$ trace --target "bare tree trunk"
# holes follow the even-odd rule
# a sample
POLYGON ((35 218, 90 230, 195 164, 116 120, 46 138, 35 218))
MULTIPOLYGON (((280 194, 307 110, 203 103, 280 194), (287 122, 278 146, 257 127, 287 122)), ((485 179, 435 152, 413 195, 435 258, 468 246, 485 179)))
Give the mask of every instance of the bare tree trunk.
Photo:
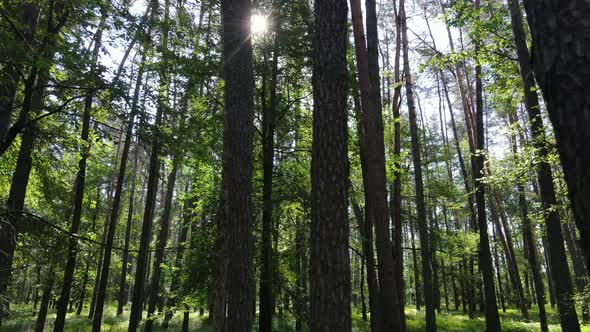
POLYGON ((224 105, 225 104, 222 185, 224 208, 224 232, 226 237, 228 261, 227 274, 232 277, 227 279, 227 317, 224 328, 228 331, 251 331, 254 318, 255 288, 253 274, 253 238, 252 234, 253 224, 251 195, 252 187, 252 174, 253 164, 252 160, 254 127, 253 122, 254 111, 253 106, 253 58, 250 34, 251 0, 223 0, 221 4, 223 29, 223 52, 225 88, 224 105))
MULTIPOLYGON (((586 266, 590 266, 590 177, 588 173, 590 166, 590 155, 587 143, 590 139, 590 98, 590 45, 587 40, 587 19, 590 15, 590 4, 586 1, 577 1, 564 7, 561 2, 554 0, 531 1, 525 0, 524 3, 531 32, 535 56, 529 63, 527 74, 533 73, 529 64, 534 63, 535 76, 543 93, 550 119, 553 125, 559 152, 574 216, 581 236, 583 248, 586 258, 586 266)), ((542 128, 541 118, 537 116, 541 110, 532 108, 529 113, 531 125, 542 128)), ((572 314, 563 312, 562 318, 570 321, 561 326, 568 326, 571 331, 579 330, 572 314)), ((536 131, 533 126, 534 141, 544 142, 536 131)), ((539 180, 542 192, 550 196, 543 184, 539 180)), ((556 287, 560 293, 561 283, 556 276, 556 287)), ((539 172, 544 173, 543 166, 539 165, 539 172)), ((542 149, 539 158, 543 158, 542 149)), ((551 249, 551 252, 562 251, 551 249)), ((567 293, 567 280, 565 284, 567 293)))
MULTIPOLYGON (((484 117, 483 92, 481 66, 477 60, 475 69, 476 89, 476 148, 479 153, 471 158, 474 160, 474 175, 476 187, 475 197, 476 196, 477 213, 479 230, 479 265, 482 273, 483 285, 485 296, 485 305, 486 327, 487 331, 500 331, 501 327, 498 312, 497 302, 493 272, 493 266, 490 249, 485 204, 484 161, 484 117)), ((475 40, 475 51, 476 57, 479 52, 480 41, 475 40)), ((475 9, 479 11, 479 0, 475 0, 475 9)))
POLYGON ((311 175, 312 181, 312 210, 310 272, 310 331, 351 331, 351 316, 350 297, 351 283, 350 278, 348 208, 348 189, 349 185, 347 108, 348 76, 346 55, 347 51, 347 5, 345 0, 319 0, 315 2, 315 27, 313 61, 313 83, 314 101, 312 157, 311 175))
MULTIPOLYGON (((385 156, 379 84, 377 50, 372 48, 374 60, 369 61, 365 38, 360 0, 350 0, 351 6, 358 75, 360 86, 362 111, 361 115, 363 128, 362 135, 363 145, 365 152, 366 166, 363 170, 368 174, 362 178, 366 181, 365 190, 365 223, 375 225, 379 287, 379 326, 379 330, 400 330, 402 326, 399 309, 399 299, 397 292, 394 274, 392 251, 389 228, 389 222, 387 206, 387 193, 385 181, 385 156), (388 312, 383 311, 388 308, 388 312)), ((377 34, 376 17, 367 19, 367 25, 372 27, 373 33, 377 34)), ((371 6, 368 2, 367 6, 370 12, 375 11, 375 3, 371 6)), ((371 37, 374 48, 377 43, 375 35, 371 37)))
POLYGON ((426 213, 424 197, 424 186, 422 176, 422 164, 419 138, 412 80, 409 61, 409 51, 407 33, 408 28, 404 0, 400 0, 400 16, 402 23, 402 42, 404 53, 403 60, 404 64, 406 93, 409 114, 412 149, 412 154, 414 167, 417 215, 417 220, 419 232, 423 272, 424 286, 424 294, 426 310, 426 331, 431 332, 436 331, 436 325, 435 302, 432 276, 432 256, 430 244, 428 225, 426 219, 426 213))

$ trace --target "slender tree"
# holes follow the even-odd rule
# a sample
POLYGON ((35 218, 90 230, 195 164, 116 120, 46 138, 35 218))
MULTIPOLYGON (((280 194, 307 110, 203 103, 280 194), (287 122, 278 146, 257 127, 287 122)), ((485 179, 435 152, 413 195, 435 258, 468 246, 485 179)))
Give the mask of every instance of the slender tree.
POLYGON ((424 193, 424 186, 422 174, 422 167, 420 141, 418 130, 412 78, 409 60, 409 50, 407 32, 407 18, 405 8, 405 0, 400 0, 400 5, 399 12, 401 24, 403 55, 406 95, 408 107, 412 149, 412 155, 414 167, 415 189, 416 195, 417 220, 420 242, 420 248, 422 260, 423 286, 426 310, 426 330, 430 332, 436 331, 436 321, 434 291, 432 268, 432 255, 430 247, 429 231, 426 216, 424 193))
MULTIPOLYGON (((365 223, 375 226, 378 268, 379 290, 379 319, 379 329, 384 331, 389 330, 400 330, 402 326, 399 309, 399 299, 397 292, 393 267, 393 254, 390 237, 387 204, 387 197, 385 167, 385 157, 381 106, 379 92, 379 75, 378 63, 369 62, 367 53, 360 0, 351 0, 351 6, 358 74, 360 86, 362 111, 361 115, 363 148, 367 166, 362 170, 368 173, 362 178, 365 182, 365 223), (377 66, 377 70, 370 73, 368 65, 377 66), (385 308, 392 312, 384 312, 385 308)), ((367 24, 371 26, 371 31, 376 35, 376 17, 367 20, 367 24)), ((372 36, 371 41, 376 44, 375 36, 372 36)), ((376 53, 371 55, 376 57, 376 53)))

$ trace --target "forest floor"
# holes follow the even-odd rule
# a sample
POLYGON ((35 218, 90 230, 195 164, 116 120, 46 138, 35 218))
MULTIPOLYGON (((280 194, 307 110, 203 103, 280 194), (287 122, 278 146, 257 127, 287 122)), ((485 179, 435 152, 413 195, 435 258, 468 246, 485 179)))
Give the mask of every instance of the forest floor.
MULTIPOLYGON (((443 311, 437 317, 437 325, 440 331, 467 331, 472 332, 485 331, 485 320, 480 314, 474 319, 469 319, 469 317, 461 312, 451 312, 447 313, 443 311)), ((12 307, 13 317, 2 323, 1 332, 30 332, 34 331, 35 319, 31 306, 12 307)), ((540 331, 539 323, 535 320, 536 316, 534 309, 531 313, 532 321, 524 322, 517 309, 508 309, 506 313, 501 313, 503 331, 518 332, 540 331)), ((108 332, 120 332, 127 331, 128 317, 127 309, 122 316, 116 317, 114 306, 108 306, 105 311, 102 331, 108 332)), ((412 307, 406 307, 406 313, 408 332, 424 331, 425 327, 424 311, 418 311, 412 307)), ((76 316, 69 315, 66 322, 65 332, 80 332, 91 331, 91 321, 87 319, 86 315, 76 316)), ((190 312, 190 331, 209 332, 211 328, 207 316, 199 316, 198 312, 190 312)), ((160 320, 155 324, 154 331, 180 331, 182 323, 182 313, 178 312, 173 318, 168 329, 162 328, 160 320)), ((275 319, 274 331, 294 331, 294 321, 287 319, 275 319)), ((369 321, 363 321, 359 313, 353 313, 353 331, 369 331, 369 321)), ((553 310, 549 309, 549 331, 561 331, 558 316, 553 310)), ((44 331, 51 331, 55 314, 49 314, 44 331)), ((590 332, 590 324, 582 325, 582 332, 590 332)))

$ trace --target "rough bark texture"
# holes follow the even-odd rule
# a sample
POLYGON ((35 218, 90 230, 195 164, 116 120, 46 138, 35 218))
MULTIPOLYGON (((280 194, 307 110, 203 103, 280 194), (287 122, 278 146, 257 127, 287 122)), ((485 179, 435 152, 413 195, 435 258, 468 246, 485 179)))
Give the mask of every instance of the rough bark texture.
POLYGON ((534 70, 543 94, 554 130, 576 223, 580 232, 587 265, 590 266, 590 178, 587 173, 590 168, 590 152, 587 143, 590 139, 590 57, 590 25, 588 19, 590 15, 590 3, 586 1, 573 1, 566 3, 556 0, 524 0, 533 42, 534 52, 534 70))
POLYGON ((423 289, 426 309, 426 330, 430 332, 436 331, 436 324, 435 303, 433 282, 432 263, 432 255, 430 248, 429 232, 426 217, 426 213, 422 172, 422 166, 420 144, 412 80, 409 61, 409 51, 407 33, 407 19, 405 9, 405 0, 400 0, 400 14, 402 29, 402 44, 404 52, 403 59, 405 75, 405 83, 410 125, 413 164, 414 166, 417 216, 417 220, 420 242, 424 285, 423 289))
MULTIPOLYGON (((378 268, 379 290, 379 329, 384 331, 401 329, 399 306, 399 299, 397 294, 394 274, 392 245, 390 239, 385 169, 384 141, 381 109, 380 105, 378 63, 377 59, 372 59, 375 63, 371 63, 368 59, 360 0, 351 0, 351 6, 358 75, 360 86, 362 111, 361 115, 363 131, 362 135, 366 167, 362 170, 367 173, 363 178, 365 182, 365 222, 375 226, 378 268), (377 66, 370 72, 369 65, 377 66)), ((367 20, 367 25, 372 27, 373 33, 376 34, 376 17, 367 20)), ((371 43, 376 44, 375 35, 371 43)), ((373 2, 372 10, 368 8, 370 12, 375 10, 373 2)))
MULTIPOLYGON (((519 62, 526 90, 529 91, 534 85, 530 63, 534 64, 535 76, 541 88, 554 129, 574 214, 581 236, 587 261, 590 262, 590 178, 586 175, 590 167, 590 156, 586 142, 590 139, 590 61, 590 27, 587 19, 590 15, 590 4, 586 1, 577 1, 566 4, 554 0, 532 1, 524 1, 533 41, 534 53, 532 60, 523 44, 519 48, 519 62)), ((549 249, 549 257, 561 321, 562 329, 568 331, 579 331, 580 329, 572 297, 573 293, 572 284, 565 253, 562 230, 558 213, 553 207, 557 204, 552 172, 547 156, 548 152, 537 94, 527 93, 525 97, 533 138, 539 159, 537 166, 537 176, 544 209, 549 249)))
POLYGON ((225 223, 226 227, 222 230, 225 234, 227 243, 227 253, 229 257, 227 273, 231 277, 227 279, 227 318, 225 324, 226 331, 251 331, 254 317, 255 288, 253 274, 253 238, 252 234, 253 224, 251 196, 252 186, 253 116, 253 59, 250 33, 251 0, 222 0, 224 78, 225 82, 224 93, 225 110, 224 119, 223 167, 222 181, 225 223))
POLYGON ((351 296, 350 265, 348 249, 349 236, 347 195, 349 183, 347 111, 348 76, 346 55, 347 51, 347 0, 316 0, 315 5, 315 31, 313 39, 313 85, 314 99, 312 161, 311 171, 312 183, 312 212, 310 274, 310 331, 351 331, 351 296))

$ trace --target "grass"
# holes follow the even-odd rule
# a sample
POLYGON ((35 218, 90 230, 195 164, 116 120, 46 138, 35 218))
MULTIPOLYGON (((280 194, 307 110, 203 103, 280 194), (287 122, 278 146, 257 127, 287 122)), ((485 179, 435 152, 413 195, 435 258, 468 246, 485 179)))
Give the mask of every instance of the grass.
MULTIPOLYGON (((461 312, 441 312, 437 317, 438 330, 442 332, 452 332, 467 331, 472 332, 485 331, 485 320, 480 314, 473 320, 461 312)), ((35 320, 31 306, 16 306, 12 308, 13 316, 2 324, 0 331, 13 332, 29 332, 34 330, 35 320)), ((508 309, 506 313, 501 313, 503 331, 512 332, 518 332, 541 331, 537 319, 537 314, 533 309, 530 313, 532 320, 528 322, 524 321, 517 309, 508 309)), ((108 306, 105 310, 102 331, 109 332, 120 332, 127 331, 128 315, 127 309, 122 316, 116 316, 114 306, 108 306)), ((423 311, 418 311, 412 307, 406 307, 406 319, 409 332, 425 331, 425 315, 423 311)), ((91 321, 87 319, 85 315, 80 316, 68 315, 65 332, 82 332, 91 331, 91 321)), ((209 332, 211 328, 207 316, 201 316, 196 312, 190 312, 190 331, 209 332)), ((178 312, 173 318, 168 329, 161 328, 161 319, 154 324, 154 331, 179 331, 182 324, 182 313, 178 312)), ((290 319, 275 319, 273 331, 294 331, 294 322, 290 319)), ((353 331, 370 331, 369 322, 362 320, 360 313, 353 312, 353 331)), ((549 331, 561 331, 558 316, 554 311, 549 310, 549 331)), ((51 331, 55 313, 48 315, 45 331, 51 331)), ((590 325, 582 325, 582 332, 590 332, 590 325)), ((253 330, 257 330, 256 326, 253 330)))

